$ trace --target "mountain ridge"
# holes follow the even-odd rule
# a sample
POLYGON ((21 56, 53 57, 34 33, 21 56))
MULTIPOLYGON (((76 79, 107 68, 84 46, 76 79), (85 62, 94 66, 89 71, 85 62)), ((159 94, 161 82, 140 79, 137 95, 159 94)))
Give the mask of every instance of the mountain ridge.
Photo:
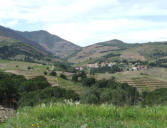
POLYGON ((81 47, 76 45, 71 42, 64 39, 56 35, 51 34, 48 32, 44 30, 34 31, 30 32, 26 31, 23 32, 11 29, 0 25, 0 36, 7 37, 30 44, 39 49, 42 51, 48 52, 48 54, 60 57, 60 58, 64 58, 67 57, 77 51, 81 49, 81 47))
POLYGON ((14 39, 20 41, 30 44, 36 47, 37 48, 38 48, 46 52, 51 53, 45 50, 45 49, 35 42, 34 42, 23 37, 16 32, 18 31, 8 28, 4 27, 0 25, 0 35, 2 35, 2 36, 14 39))
POLYGON ((68 59, 69 62, 79 65, 85 65, 85 64, 98 62, 105 61, 118 61, 122 60, 135 61, 139 60, 140 61, 155 61, 159 56, 158 60, 159 59, 162 57, 167 57, 167 43, 166 41, 158 42, 159 41, 155 42, 139 43, 131 44, 133 43, 126 43, 122 41, 117 39, 113 39, 108 41, 96 43, 92 45, 85 47, 80 51, 73 56, 69 58, 68 59))
POLYGON ((42 30, 38 30, 40 31, 34 31, 30 32, 26 31, 24 32, 20 32, 18 33, 24 37, 24 38, 32 40, 32 41, 36 42, 47 50, 51 52, 53 55, 58 56, 62 58, 66 57, 70 54, 71 54, 76 51, 79 50, 80 50, 81 47, 76 45, 71 42, 64 39, 56 35, 50 34, 49 32, 42 30))

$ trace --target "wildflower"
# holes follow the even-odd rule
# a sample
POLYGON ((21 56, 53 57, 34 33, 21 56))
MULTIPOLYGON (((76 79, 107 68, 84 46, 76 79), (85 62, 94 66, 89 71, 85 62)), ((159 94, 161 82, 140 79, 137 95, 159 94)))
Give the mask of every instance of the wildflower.
POLYGON ((81 128, 87 128, 87 124, 85 124, 80 127, 81 128))
POLYGON ((37 128, 41 127, 39 125, 39 123, 36 123, 37 128))

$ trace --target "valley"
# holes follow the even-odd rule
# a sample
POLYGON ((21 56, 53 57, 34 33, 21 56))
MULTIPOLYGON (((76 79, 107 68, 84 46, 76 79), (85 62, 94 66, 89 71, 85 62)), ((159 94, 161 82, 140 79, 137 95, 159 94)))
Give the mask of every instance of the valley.
MULTIPOLYGON (((167 42, 151 42, 139 44, 130 44, 116 39, 104 42, 97 43, 86 47, 80 47, 58 36, 50 34, 46 31, 21 32, 0 26, 0 105, 7 109, 13 108, 11 110, 18 112, 11 118, 5 118, 5 115, 2 117, 0 127, 4 128, 8 127, 15 128, 27 128, 34 127, 49 128, 62 127, 66 128, 81 127, 85 128, 98 127, 105 128, 111 126, 115 128, 158 128, 164 128, 166 121, 164 118, 166 116, 167 94, 167 42), (141 114, 146 113, 147 118, 141 114), (163 109, 165 112, 161 113, 163 109)), ((4 113, 1 109, 0 113, 4 113)))

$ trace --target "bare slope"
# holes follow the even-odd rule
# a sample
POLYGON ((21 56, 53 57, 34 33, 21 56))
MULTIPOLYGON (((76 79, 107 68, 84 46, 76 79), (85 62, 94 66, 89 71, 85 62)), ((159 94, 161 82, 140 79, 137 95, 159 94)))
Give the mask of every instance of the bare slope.
POLYGON ((140 44, 128 44, 123 42, 119 40, 112 40, 110 41, 104 42, 95 44, 84 48, 79 52, 75 55, 70 58, 69 57, 69 62, 76 63, 84 64, 97 62, 101 61, 105 61, 120 60, 137 61, 135 60, 148 61, 154 61, 154 60, 167 57, 167 42, 156 42, 140 44))
POLYGON ((80 47, 74 44, 73 43, 63 39, 62 38, 55 35, 53 35, 49 33, 46 31, 41 30, 41 31, 25 32, 19 32, 19 34, 23 36, 25 38, 30 40, 34 42, 36 42, 43 47, 48 51, 52 53, 52 54, 61 58, 64 58, 77 51, 80 50, 80 47))

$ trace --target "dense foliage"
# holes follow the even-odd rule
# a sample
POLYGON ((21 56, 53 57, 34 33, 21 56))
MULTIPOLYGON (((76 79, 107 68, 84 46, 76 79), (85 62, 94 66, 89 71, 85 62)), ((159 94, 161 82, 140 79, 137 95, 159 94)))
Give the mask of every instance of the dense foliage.
POLYGON ((32 91, 23 95, 19 101, 19 105, 20 107, 27 106, 32 106, 36 105, 40 103, 44 103, 53 102, 59 101, 65 99, 72 99, 74 101, 79 100, 79 95, 74 92, 75 91, 70 90, 66 90, 62 88, 56 87, 50 87, 46 88, 40 91, 41 90, 33 91, 32 91))
POLYGON ((84 95, 82 101, 86 103, 96 104, 103 103, 107 103, 111 104, 111 103, 115 105, 133 105, 137 104, 137 103, 139 99, 139 94, 136 88, 132 87, 125 83, 123 84, 119 83, 112 79, 108 80, 100 80, 95 82, 95 81, 89 78, 88 77, 88 82, 84 82, 87 83, 87 86, 91 87, 84 95))
POLYGON ((87 77, 86 73, 84 72, 79 72, 73 75, 72 80, 76 82, 79 82, 83 85, 77 85, 79 86, 83 86, 87 89, 84 92, 79 95, 73 91, 71 90, 67 90, 63 88, 55 87, 51 87, 51 86, 48 82, 45 77, 41 76, 36 77, 28 80, 26 79, 22 76, 0 72, 0 104, 5 106, 12 107, 34 106, 40 103, 45 103, 59 101, 64 99, 81 100, 82 103, 95 104, 100 104, 105 103, 122 106, 123 105, 135 105, 141 103, 144 105, 157 105, 161 104, 162 105, 167 104, 166 100, 167 98, 167 89, 158 89, 151 92, 143 92, 143 94, 139 94, 139 93, 136 88, 128 85, 129 84, 116 82, 114 78, 112 78, 108 80, 102 79, 104 80, 97 80, 93 78, 87 77))
POLYGON ((159 59, 154 62, 152 62, 148 65, 155 67, 162 67, 167 68, 167 59, 159 59))
POLYGON ((142 103, 144 104, 142 105, 167 105, 167 89, 165 88, 160 88, 162 89, 157 89, 151 92, 147 93, 144 95, 144 99, 142 103))
POLYGON ((36 77, 28 80, 26 79, 22 76, 20 76, 12 74, 2 73, 1 71, 0 76, 0 104, 5 106, 12 107, 26 106, 29 105, 29 106, 41 103, 42 101, 46 101, 49 99, 69 99, 78 100, 79 98, 78 94, 70 90, 67 91, 67 90, 57 87, 52 88, 50 84, 48 82, 45 77, 41 76, 36 77))
POLYGON ((0 58, 5 59, 10 59, 14 60, 12 59, 22 60, 30 62, 34 62, 32 61, 37 60, 44 58, 44 56, 46 56, 45 52, 42 52, 38 49, 29 44, 23 43, 23 42, 10 39, 6 39, 8 40, 4 40, 0 41, 0 58), (24 56, 20 58, 18 58, 16 57, 19 56, 24 56))
POLYGON ((106 66, 104 67, 96 68, 92 68, 90 71, 91 74, 98 73, 103 73, 107 72, 112 73, 120 72, 123 70, 119 67, 121 66, 115 65, 114 65, 111 67, 106 66))
POLYGON ((58 62, 58 61, 54 64, 56 68, 55 70, 63 71, 70 72, 75 72, 75 68, 74 68, 71 66, 69 66, 71 65, 65 62, 61 63, 63 62, 58 62))

